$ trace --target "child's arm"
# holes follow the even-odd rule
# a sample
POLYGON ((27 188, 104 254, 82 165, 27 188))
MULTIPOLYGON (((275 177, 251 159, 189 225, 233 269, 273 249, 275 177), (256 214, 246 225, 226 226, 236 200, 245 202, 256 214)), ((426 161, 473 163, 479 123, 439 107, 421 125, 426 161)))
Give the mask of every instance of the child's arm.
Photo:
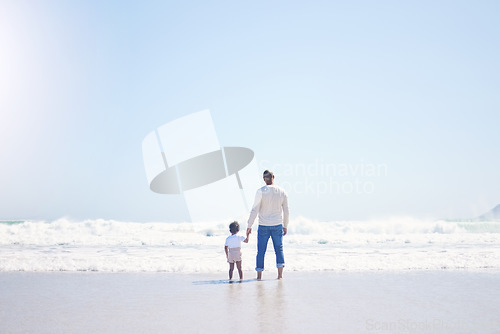
POLYGON ((224 246, 224 249, 226 254, 226 258, 228 258, 228 246, 224 246))

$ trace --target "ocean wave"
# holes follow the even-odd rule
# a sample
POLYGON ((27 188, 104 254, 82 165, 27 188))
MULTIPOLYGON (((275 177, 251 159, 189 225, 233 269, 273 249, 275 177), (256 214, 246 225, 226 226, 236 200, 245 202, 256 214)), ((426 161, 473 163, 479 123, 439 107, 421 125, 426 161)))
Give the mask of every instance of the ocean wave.
POLYGON ((300 217, 290 224, 290 232, 298 234, 321 234, 330 233, 341 234, 350 233, 373 234, 414 234, 437 233, 451 234, 452 233, 463 233, 468 232, 467 226, 454 222, 439 220, 426 220, 404 217, 373 220, 359 221, 345 221, 323 222, 314 221, 303 217, 300 217))
MULTIPOLYGON (((74 221, 64 218, 49 222, 27 221, 12 223, 0 223, 0 271, 51 271, 158 272, 223 272, 227 269, 223 247, 225 239, 229 234, 228 227, 229 222, 193 223, 140 223, 98 219, 94 220, 74 221)), ((500 269, 500 235, 497 222, 462 222, 421 220, 409 218, 396 218, 381 220, 321 222, 299 217, 290 221, 288 233, 284 240, 287 270, 313 271, 320 270, 358 271, 363 270, 424 270, 457 269, 475 270, 489 268, 500 269)), ((253 271, 256 251, 256 231, 251 235, 249 244, 243 244, 243 269, 253 271)), ((266 268, 274 267, 274 256, 271 241, 266 258, 266 268)), ((241 235, 247 227, 241 224, 241 235)))
MULTIPOLYGON (((63 218, 51 222, 35 221, 21 221, 0 223, 0 245, 64 245, 87 246, 119 245, 126 246, 154 245, 161 246, 191 244, 209 244, 212 237, 227 234, 228 222, 192 223, 145 223, 127 222, 99 219, 94 220, 74 221, 63 218)), ((422 220, 411 218, 393 218, 382 220, 321 222, 312 220, 303 217, 299 217, 290 221, 288 235, 317 236, 333 236, 357 234, 383 235, 442 234, 481 233, 500 233, 500 222, 456 222, 440 220, 422 220)), ((241 224, 242 231, 246 228, 246 224, 241 224)))

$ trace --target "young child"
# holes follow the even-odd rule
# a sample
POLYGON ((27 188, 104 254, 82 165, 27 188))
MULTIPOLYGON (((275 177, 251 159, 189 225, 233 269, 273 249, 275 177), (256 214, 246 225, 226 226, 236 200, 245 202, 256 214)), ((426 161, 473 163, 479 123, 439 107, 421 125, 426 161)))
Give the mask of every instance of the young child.
POLYGON ((240 228, 238 222, 234 221, 229 226, 229 230, 232 235, 226 238, 225 245, 224 250, 225 248, 226 257, 230 267, 229 272, 229 279, 231 280, 233 274, 234 266, 235 262, 239 273, 240 280, 244 279, 243 278, 242 268, 241 247, 241 241, 248 243, 248 237, 238 236, 237 234, 240 228))

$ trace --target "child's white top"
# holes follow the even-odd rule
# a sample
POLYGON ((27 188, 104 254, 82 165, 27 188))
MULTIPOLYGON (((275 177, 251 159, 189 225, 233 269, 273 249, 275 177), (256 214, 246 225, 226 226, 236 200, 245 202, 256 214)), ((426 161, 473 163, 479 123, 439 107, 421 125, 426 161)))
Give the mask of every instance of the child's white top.
POLYGON ((225 245, 226 246, 228 246, 228 248, 234 248, 241 247, 241 242, 246 239, 244 236, 238 236, 237 233, 226 238, 225 245))

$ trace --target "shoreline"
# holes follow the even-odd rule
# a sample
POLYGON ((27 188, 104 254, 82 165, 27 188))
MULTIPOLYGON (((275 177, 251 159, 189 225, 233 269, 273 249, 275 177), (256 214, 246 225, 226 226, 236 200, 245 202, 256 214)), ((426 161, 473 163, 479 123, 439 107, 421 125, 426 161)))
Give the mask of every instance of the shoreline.
MULTIPOLYGON (((500 268, 495 267, 475 268, 443 268, 439 269, 431 268, 418 268, 396 269, 346 269, 338 270, 334 269, 312 270, 288 270, 285 266, 284 275, 319 274, 374 274, 378 273, 382 274, 386 273, 391 274, 422 273, 456 273, 496 273, 500 274, 500 268)), ((193 272, 171 271, 162 270, 156 271, 143 270, 141 271, 117 271, 95 270, 0 270, 0 275, 7 274, 23 273, 28 274, 117 274, 153 274, 196 276, 227 276, 228 269, 220 269, 217 271, 205 271, 193 272)), ((252 270, 243 269, 243 273, 247 275, 251 273, 255 275, 256 271, 252 270)), ((264 270, 264 273, 277 272, 275 268, 264 270)), ((233 277, 238 274, 236 268, 233 277)))

